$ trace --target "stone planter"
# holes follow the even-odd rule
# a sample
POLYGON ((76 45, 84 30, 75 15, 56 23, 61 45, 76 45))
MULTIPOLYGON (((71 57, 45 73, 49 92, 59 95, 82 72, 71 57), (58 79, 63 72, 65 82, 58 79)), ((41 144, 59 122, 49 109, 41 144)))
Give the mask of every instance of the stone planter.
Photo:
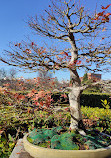
POLYGON ((30 143, 27 139, 28 134, 26 134, 23 139, 23 142, 25 150, 33 157, 36 158, 105 158, 111 155, 111 146, 110 146, 106 148, 97 149, 93 150, 61 150, 53 149, 45 148, 34 145, 30 143))

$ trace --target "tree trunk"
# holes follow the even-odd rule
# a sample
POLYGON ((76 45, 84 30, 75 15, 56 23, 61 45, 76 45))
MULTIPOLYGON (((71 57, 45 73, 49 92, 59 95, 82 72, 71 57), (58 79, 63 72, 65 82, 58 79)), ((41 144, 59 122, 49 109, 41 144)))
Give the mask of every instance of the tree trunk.
POLYGON ((79 78, 78 74, 76 70, 74 70, 70 72, 71 77, 72 89, 70 93, 69 94, 70 111, 71 113, 71 122, 70 126, 71 130, 80 130, 78 129, 85 131, 85 129, 82 121, 82 117, 80 105, 80 96, 82 92, 80 88, 81 88, 81 82, 79 78))

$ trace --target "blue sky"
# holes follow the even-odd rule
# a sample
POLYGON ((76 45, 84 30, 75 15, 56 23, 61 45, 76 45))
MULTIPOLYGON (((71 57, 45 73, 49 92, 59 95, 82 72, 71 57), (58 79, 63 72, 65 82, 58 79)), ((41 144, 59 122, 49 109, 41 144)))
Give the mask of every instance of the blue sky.
MULTIPOLYGON (((33 15, 42 13, 43 9, 48 6, 49 2, 49 0, 8 0, 1 0, 0 3, 0 52, 2 53, 4 49, 8 50, 8 46, 9 42, 18 42, 27 38, 25 37, 28 36, 32 37, 32 33, 30 29, 28 28, 26 23, 25 22, 28 16, 35 16, 33 15)), ((111 0, 88 0, 81 0, 85 7, 90 10, 93 11, 96 5, 96 3, 99 8, 101 5, 106 6, 111 3, 111 0)), ((54 74, 59 80, 62 80, 62 77, 65 81, 66 80, 70 78, 69 72, 65 71, 66 72, 60 71, 59 71, 54 74)), ((26 78, 30 78, 37 77, 37 73, 29 74, 24 73, 19 71, 17 76, 23 76, 26 78)), ((102 74, 102 79, 111 79, 111 74, 109 73, 104 73, 106 74, 102 74)), ((6 70, 10 69, 12 67, 2 64, 4 63, 0 63, 0 68, 5 67, 6 70)), ((80 71, 78 75, 83 76, 84 72, 85 71, 80 71)), ((111 6, 110 9, 111 11, 111 6)))

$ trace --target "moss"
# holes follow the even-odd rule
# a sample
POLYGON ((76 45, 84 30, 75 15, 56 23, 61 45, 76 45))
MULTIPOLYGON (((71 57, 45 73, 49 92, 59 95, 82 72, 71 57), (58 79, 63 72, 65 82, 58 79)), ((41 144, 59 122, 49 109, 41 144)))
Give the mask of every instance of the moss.
POLYGON ((47 142, 41 143, 39 145, 40 147, 49 148, 50 148, 50 142, 46 141, 47 142))
POLYGON ((31 143, 33 143, 33 140, 29 137, 27 137, 27 140, 31 143))

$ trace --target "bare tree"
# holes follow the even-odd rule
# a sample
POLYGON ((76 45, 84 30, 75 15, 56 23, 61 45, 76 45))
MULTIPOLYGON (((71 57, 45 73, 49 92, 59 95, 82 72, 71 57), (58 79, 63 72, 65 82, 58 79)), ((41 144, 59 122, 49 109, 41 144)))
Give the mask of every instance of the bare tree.
POLYGON ((111 6, 109 5, 106 7, 101 7, 102 11, 100 12, 95 11, 94 14, 90 14, 89 12, 85 11, 85 7, 81 6, 72 0, 54 0, 44 12, 43 15, 39 15, 34 17, 29 17, 28 24, 31 29, 34 30, 37 35, 44 36, 55 41, 55 42, 60 41, 59 46, 45 49, 43 47, 39 47, 35 42, 29 42, 14 43, 16 44, 11 43, 10 45, 11 51, 4 50, 5 54, 7 54, 7 58, 2 56, 1 59, 4 62, 10 65, 27 68, 33 71, 41 70, 41 67, 45 67, 46 70, 53 70, 68 69, 70 72, 71 83, 72 87, 67 88, 69 91, 69 98, 71 114, 71 122, 70 129, 84 129, 82 121, 82 116, 80 106, 80 96, 82 92, 88 86, 82 86, 77 70, 80 69, 92 72, 107 70, 108 63, 110 66, 111 58, 110 33, 109 31, 108 33, 109 17, 111 14, 106 10, 111 6))
POLYGON ((8 78, 7 75, 7 71, 3 68, 1 68, 0 71, 0 85, 1 87, 6 83, 8 78))
POLYGON ((0 77, 3 79, 7 77, 7 72, 3 67, 0 71, 0 77))
POLYGON ((49 83, 51 80, 52 75, 49 71, 44 68, 42 68, 42 69, 38 71, 39 85, 40 88, 45 90, 48 89, 49 86, 50 88, 49 83))
POLYGON ((12 81, 15 77, 17 73, 17 71, 13 68, 12 67, 9 71, 10 78, 12 81))
POLYGON ((42 78, 43 80, 49 78, 53 77, 52 76, 51 72, 50 74, 48 70, 47 72, 47 70, 43 68, 44 69, 39 70, 38 73, 38 77, 42 78))

